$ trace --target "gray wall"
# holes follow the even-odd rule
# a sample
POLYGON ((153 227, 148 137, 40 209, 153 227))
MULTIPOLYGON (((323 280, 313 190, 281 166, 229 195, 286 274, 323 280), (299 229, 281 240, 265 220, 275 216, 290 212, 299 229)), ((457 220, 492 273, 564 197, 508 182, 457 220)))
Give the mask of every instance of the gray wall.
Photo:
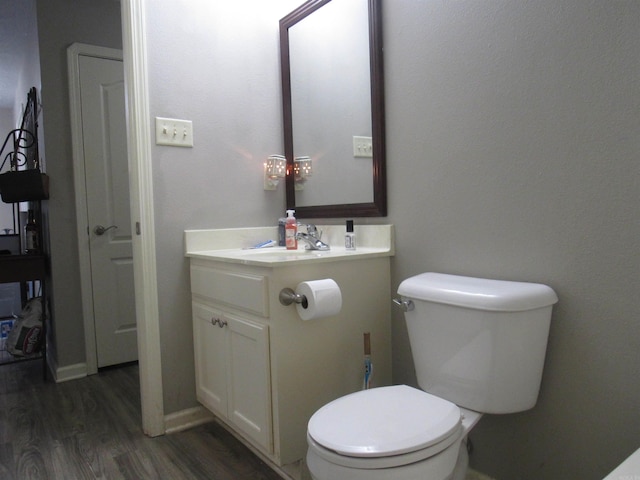
POLYGON ((73 189, 73 175, 66 49, 73 43, 77 42, 122 49, 120 13, 120 3, 109 0, 37 0, 37 9, 42 85, 43 121, 45 141, 44 155, 47 160, 47 172, 50 177, 50 193, 49 208, 52 303, 53 311, 52 354, 57 365, 63 367, 85 362, 85 351, 80 286, 79 263, 77 249, 75 199, 73 189))
MULTIPOLYGON (((397 238, 392 291, 404 277, 427 270, 548 283, 561 298, 555 309, 539 406, 527 413, 484 418, 474 432, 473 466, 502 480, 600 479, 640 443, 639 385, 640 351, 638 277, 640 113, 639 60, 640 3, 630 0, 455 1, 394 0, 384 2, 389 218, 357 221, 395 223, 397 238)), ((284 191, 262 191, 262 161, 270 153, 282 152, 277 33, 277 20, 299 2, 251 0, 216 2, 179 1, 164 9, 157 0, 147 0, 151 115, 193 119, 195 148, 153 147, 163 370, 166 414, 195 406, 187 261, 183 257, 182 231, 187 228, 271 225, 284 209, 284 191)), ((54 274, 66 280, 55 284, 57 323, 68 322, 69 343, 59 357, 72 364, 84 354, 80 316, 70 153, 67 139, 48 154, 52 183, 52 226, 54 274), (53 176, 53 157, 60 159, 53 176)), ((52 82, 66 92, 63 47, 43 62, 43 96, 54 120, 47 122, 47 140, 68 137, 67 93, 53 99, 46 86, 52 82), (45 81, 45 62, 57 68, 58 76, 45 81)), ((415 383, 406 331, 400 313, 393 314, 394 381, 415 383)), ((42 10, 60 9, 59 22, 88 2, 38 1, 42 10)))
MULTIPOLYGON (((27 95, 31 87, 36 87, 40 97, 40 70, 38 50, 38 40, 36 24, 36 7, 35 0, 22 0, 6 7, 10 9, 9 20, 15 22, 15 24, 2 23, 3 33, 11 35, 15 38, 4 39, 3 48, 8 49, 17 48, 14 52, 3 51, 2 55, 6 55, 7 60, 11 60, 11 53, 15 53, 22 61, 13 66, 16 68, 16 82, 12 91, 4 93, 14 98, 13 102, 0 108, 0 148, 10 131, 19 126, 27 101, 27 95)), ((13 228, 13 205, 0 202, 0 228, 13 228)), ((0 161, 1 166, 10 148, 10 144, 8 144, 0 161)), ((10 169, 9 160, 4 164, 3 173, 10 169)), ((42 131, 40 126, 38 134, 41 138, 42 131)))
MULTIPOLYGON (((5 140, 8 133, 15 128, 15 122, 13 112, 13 108, 0 108, 0 148, 5 140)), ((0 229, 9 228, 13 228, 13 215, 12 204, 7 204, 0 201, 0 229)), ((9 160, 0 173, 4 173, 10 169, 9 160)), ((0 160, 0 165, 2 165, 6 153, 5 151, 0 160)), ((26 92, 25 94, 25 100, 26 98, 26 92)))
MULTIPOLYGON (((428 2, 412 0, 386 1, 384 9, 390 221, 396 225, 397 254, 393 263, 395 287, 405 277, 427 270, 546 283, 555 288, 560 298, 552 322, 544 377, 538 406, 528 413, 483 419, 472 435, 476 449, 471 464, 501 480, 534 480, 599 479, 621 459, 640 446, 640 333, 639 312, 640 102, 640 1, 581 0, 428 2)), ((394 380, 402 383, 415 381, 406 332, 399 313, 394 316, 394 380)))
MULTIPOLYGON (((13 38, 4 40, 3 48, 17 48, 12 53, 20 55, 22 61, 13 66, 18 69, 14 93, 13 113, 14 125, 22 115, 30 88, 34 86, 40 91, 40 70, 38 50, 38 39, 36 21, 36 0, 22 0, 6 6, 10 10, 9 17, 15 24, 2 23, 6 33, 10 31, 13 38)), ((4 53, 10 61, 12 56, 8 51, 4 53)))
POLYGON ((246 0, 230 2, 198 2, 198 8, 193 8, 193 2, 183 2, 180 16, 175 15, 176 8, 157 8, 157 2, 149 0, 147 11, 150 110, 152 116, 193 120, 194 148, 153 147, 157 259, 165 414, 196 405, 188 262, 184 257, 183 230, 188 229, 275 225, 278 217, 284 214, 284 185, 276 191, 263 191, 263 164, 269 154, 283 152, 283 144, 278 43, 278 20, 300 3, 292 0, 265 2, 246 0))

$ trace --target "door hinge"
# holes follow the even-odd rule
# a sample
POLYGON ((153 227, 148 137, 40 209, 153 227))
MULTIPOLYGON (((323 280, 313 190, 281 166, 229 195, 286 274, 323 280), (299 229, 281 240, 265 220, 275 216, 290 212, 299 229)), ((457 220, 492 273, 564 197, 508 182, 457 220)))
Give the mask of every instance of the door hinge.
POLYGON ((135 227, 136 235, 140 235, 141 233, 140 222, 136 222, 135 227))

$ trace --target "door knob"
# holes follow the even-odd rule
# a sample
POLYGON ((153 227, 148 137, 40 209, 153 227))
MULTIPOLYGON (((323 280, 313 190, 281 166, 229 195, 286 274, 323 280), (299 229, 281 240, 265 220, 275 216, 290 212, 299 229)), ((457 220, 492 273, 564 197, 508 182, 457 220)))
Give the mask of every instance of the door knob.
POLYGON ((101 225, 97 225, 93 230, 96 235, 100 236, 104 234, 107 231, 111 229, 115 229, 119 228, 115 225, 112 225, 108 227, 105 227, 101 225))

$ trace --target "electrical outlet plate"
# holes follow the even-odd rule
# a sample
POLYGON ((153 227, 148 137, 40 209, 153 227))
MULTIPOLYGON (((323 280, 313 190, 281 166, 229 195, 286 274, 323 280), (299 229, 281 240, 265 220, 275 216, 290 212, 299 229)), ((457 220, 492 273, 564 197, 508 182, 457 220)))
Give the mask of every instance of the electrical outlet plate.
POLYGON ((156 145, 162 145, 184 147, 193 147, 193 132, 192 121, 167 118, 160 117, 156 117, 156 145))
POLYGON ((373 154, 372 137, 357 136, 353 136, 353 156, 357 158, 372 158, 373 154))

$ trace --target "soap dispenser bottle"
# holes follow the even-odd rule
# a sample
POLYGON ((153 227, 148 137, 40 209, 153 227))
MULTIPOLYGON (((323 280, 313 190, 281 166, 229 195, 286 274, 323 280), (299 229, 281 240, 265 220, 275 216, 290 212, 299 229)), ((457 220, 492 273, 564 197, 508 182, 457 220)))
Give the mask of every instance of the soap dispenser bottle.
POLYGON ((295 210, 286 210, 287 216, 285 227, 285 241, 287 250, 297 250, 297 222, 294 216, 295 210))

